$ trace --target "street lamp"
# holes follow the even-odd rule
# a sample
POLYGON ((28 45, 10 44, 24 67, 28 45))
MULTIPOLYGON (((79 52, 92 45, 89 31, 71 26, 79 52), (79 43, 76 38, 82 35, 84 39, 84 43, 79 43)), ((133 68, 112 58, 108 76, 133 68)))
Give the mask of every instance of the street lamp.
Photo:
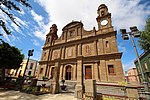
MULTIPOLYGON (((23 86, 24 81, 25 77, 25 73, 27 68, 30 56, 33 56, 34 49, 30 50, 28 50, 28 57, 27 61, 23 75, 23 78, 21 86, 23 86)), ((22 90, 22 87, 21 88, 22 90)))
POLYGON ((122 37, 124 40, 128 40, 129 39, 128 35, 129 35, 132 42, 132 44, 134 48, 136 55, 139 66, 140 71, 142 76, 144 88, 145 93, 146 97, 146 100, 150 100, 150 94, 149 89, 148 82, 146 82, 146 78, 145 78, 141 63, 140 61, 138 52, 134 41, 133 36, 136 38, 140 37, 140 33, 136 26, 132 26, 134 27, 130 27, 131 32, 126 32, 126 29, 120 29, 121 35, 122 33, 122 37))
POLYGON ((28 50, 28 57, 27 61, 24 72, 23 77, 24 80, 26 70, 27 68, 30 56, 33 56, 34 49, 30 50, 28 50))

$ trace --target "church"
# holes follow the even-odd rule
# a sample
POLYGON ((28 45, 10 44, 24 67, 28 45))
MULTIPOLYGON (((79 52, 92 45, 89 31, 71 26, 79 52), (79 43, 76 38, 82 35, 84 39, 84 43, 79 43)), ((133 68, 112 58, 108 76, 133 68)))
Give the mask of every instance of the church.
POLYGON ((83 23, 79 21, 73 21, 69 23, 65 26, 63 27, 61 36, 59 37, 58 38, 57 32, 57 28, 56 24, 53 24, 50 28, 50 32, 46 35, 46 39, 45 43, 43 47, 41 58, 39 65, 38 79, 42 79, 43 76, 47 76, 50 80, 53 80, 55 67, 55 63, 59 61, 59 80, 74 81, 78 81, 80 80, 77 80, 82 78, 84 80, 89 79, 93 79, 97 81, 98 82, 103 82, 116 83, 124 80, 124 77, 122 65, 121 61, 122 53, 118 52, 118 49, 116 39, 116 35, 117 33, 112 26, 111 13, 108 12, 108 8, 105 4, 101 4, 98 8, 97 13, 98 15, 96 19, 98 27, 97 31, 94 26, 90 31, 85 30, 83 26, 83 23))

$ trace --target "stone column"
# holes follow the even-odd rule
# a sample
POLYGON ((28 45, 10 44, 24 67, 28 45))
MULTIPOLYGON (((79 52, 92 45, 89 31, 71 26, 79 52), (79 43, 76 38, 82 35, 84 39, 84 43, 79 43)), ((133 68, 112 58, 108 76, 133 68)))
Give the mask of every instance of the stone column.
POLYGON ((54 72, 55 70, 54 74, 54 78, 52 84, 52 94, 55 94, 59 92, 59 79, 60 65, 60 59, 57 59, 56 63, 55 64, 55 68, 54 72))
POLYGON ((85 81, 85 100, 97 100, 97 96, 96 85, 96 80, 88 79, 86 80, 85 81))
POLYGON ((84 87, 83 84, 83 58, 84 57, 81 56, 77 57, 77 83, 75 89, 75 97, 79 99, 80 100, 83 98, 84 87))

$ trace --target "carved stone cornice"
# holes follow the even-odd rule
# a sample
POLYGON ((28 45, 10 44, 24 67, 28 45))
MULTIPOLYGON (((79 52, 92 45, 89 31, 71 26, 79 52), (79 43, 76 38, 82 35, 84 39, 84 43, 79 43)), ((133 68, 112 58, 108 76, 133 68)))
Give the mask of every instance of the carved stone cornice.
MULTIPOLYGON (((49 61, 48 62, 49 65, 54 65, 56 61, 57 63, 58 61, 62 64, 73 63, 75 64, 77 61, 78 60, 83 60, 83 63, 88 62, 99 62, 100 60, 115 59, 120 59, 122 55, 122 53, 106 53, 108 54, 104 54, 95 56, 90 56, 86 57, 82 56, 79 56, 75 58, 63 59, 57 59, 49 61)), ((39 64, 43 64, 47 63, 47 61, 40 61, 39 64)))
POLYGON ((116 31, 111 31, 113 32, 110 32, 106 34, 97 34, 97 35, 84 38, 72 41, 65 42, 60 44, 51 45, 50 47, 50 45, 42 47, 44 48, 42 49, 46 49, 50 48, 54 49, 59 48, 63 45, 64 46, 68 46, 72 45, 85 43, 90 42, 96 41, 97 40, 103 37, 113 36, 111 35, 116 34, 116 31))

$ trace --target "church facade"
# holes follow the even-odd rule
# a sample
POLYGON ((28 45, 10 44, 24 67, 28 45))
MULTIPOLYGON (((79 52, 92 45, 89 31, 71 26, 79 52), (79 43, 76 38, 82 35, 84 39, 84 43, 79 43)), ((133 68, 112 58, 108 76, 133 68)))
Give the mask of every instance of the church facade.
POLYGON ((90 31, 86 31, 83 26, 83 23, 78 21, 73 21, 67 24, 62 30, 62 34, 58 39, 57 32, 57 27, 54 23, 50 29, 50 31, 46 36, 46 40, 43 49, 41 59, 39 63, 40 67, 39 66, 40 69, 38 73, 38 79, 42 79, 43 76, 47 76, 48 78, 53 80, 55 67, 55 62, 59 62, 60 67, 59 74, 59 80, 63 80, 62 79, 70 81, 79 81, 80 77, 84 79, 82 80, 90 79, 94 79, 99 82, 119 82, 124 80, 124 76, 123 71, 121 60, 122 53, 118 52, 118 49, 116 39, 116 32, 112 26, 111 15, 108 11, 108 7, 104 4, 102 4, 98 7, 97 11, 98 15, 96 19, 98 26, 98 30, 95 29, 95 27, 91 30, 90 31), (82 71, 81 76, 79 71, 82 71))

